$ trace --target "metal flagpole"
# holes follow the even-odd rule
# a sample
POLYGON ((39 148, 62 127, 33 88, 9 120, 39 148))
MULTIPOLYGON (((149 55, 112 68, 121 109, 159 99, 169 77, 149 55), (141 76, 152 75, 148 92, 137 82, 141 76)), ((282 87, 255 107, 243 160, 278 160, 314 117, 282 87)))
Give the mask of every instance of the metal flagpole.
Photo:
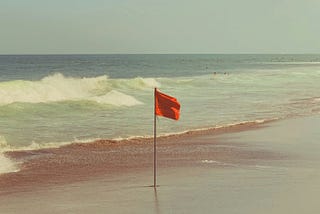
POLYGON ((157 88, 155 88, 154 91, 154 188, 156 188, 156 164, 157 166, 156 161, 156 92, 157 88))

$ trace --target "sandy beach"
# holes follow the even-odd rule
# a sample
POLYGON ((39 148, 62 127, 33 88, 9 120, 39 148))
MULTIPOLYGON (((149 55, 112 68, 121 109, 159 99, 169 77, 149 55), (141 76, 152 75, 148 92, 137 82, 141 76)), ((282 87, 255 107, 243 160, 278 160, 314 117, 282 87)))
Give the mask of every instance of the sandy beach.
POLYGON ((158 142, 158 182, 159 186, 156 190, 150 187, 153 183, 153 147, 151 139, 116 142, 108 141, 100 141, 88 144, 69 145, 61 148, 6 153, 8 157, 22 163, 19 172, 0 175, 0 213, 193 213, 314 213, 320 210, 316 197, 320 192, 320 162, 317 153, 319 138, 317 127, 320 123, 320 116, 309 117, 283 120, 259 124, 238 125, 224 129, 199 132, 160 138, 158 142))
POLYGON ((300 1, 151 1, 145 0, 133 1, 105 0, 81 1, 22 1, 0 0, 1 15, 0 58, 0 214, 213 214, 320 214, 320 154, 320 47, 319 36, 320 0, 300 1), (154 132, 158 136, 154 145, 154 132))

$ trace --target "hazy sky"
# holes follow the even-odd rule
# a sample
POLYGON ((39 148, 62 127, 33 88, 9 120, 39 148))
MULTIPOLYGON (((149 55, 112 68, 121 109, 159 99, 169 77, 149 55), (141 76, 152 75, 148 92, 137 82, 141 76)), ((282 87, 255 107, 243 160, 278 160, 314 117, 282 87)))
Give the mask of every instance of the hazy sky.
POLYGON ((0 0, 0 54, 35 54, 78 53, 320 53, 320 0, 181 0, 0 0))

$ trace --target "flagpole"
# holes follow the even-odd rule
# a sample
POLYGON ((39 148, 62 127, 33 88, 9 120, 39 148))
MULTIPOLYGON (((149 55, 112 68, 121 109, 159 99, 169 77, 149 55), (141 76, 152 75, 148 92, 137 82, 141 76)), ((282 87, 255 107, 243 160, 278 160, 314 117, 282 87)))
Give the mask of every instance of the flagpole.
POLYGON ((154 188, 156 188, 156 164, 157 166, 156 161, 156 94, 157 88, 154 88, 154 188))

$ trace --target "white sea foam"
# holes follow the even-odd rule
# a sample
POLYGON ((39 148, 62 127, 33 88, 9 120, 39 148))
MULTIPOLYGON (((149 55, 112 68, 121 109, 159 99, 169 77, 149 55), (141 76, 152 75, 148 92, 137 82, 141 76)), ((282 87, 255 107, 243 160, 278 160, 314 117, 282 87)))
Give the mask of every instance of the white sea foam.
POLYGON ((204 163, 208 163, 210 164, 213 163, 217 163, 215 164, 220 163, 221 163, 221 162, 213 160, 203 160, 200 162, 204 163))
POLYGON ((238 166, 238 164, 228 163, 223 162, 219 161, 211 160, 202 160, 201 163, 208 164, 213 164, 223 166, 230 166, 234 167, 238 166))
POLYGON ((91 100, 95 101, 98 103, 109 104, 117 106, 132 106, 141 104, 143 103, 139 101, 133 97, 122 93, 115 90, 113 90, 102 96, 98 96, 90 98, 88 99, 91 100))
POLYGON ((12 146, 8 145, 7 147, 3 148, 2 147, 2 151, 23 151, 38 150, 42 149, 57 148, 74 143, 75 142, 69 141, 65 141, 67 142, 55 142, 39 143, 33 142, 30 144, 25 146, 21 146, 15 147, 17 146, 12 146))
POLYGON ((2 152, 8 150, 10 147, 7 143, 4 137, 2 136, 0 136, 0 174, 8 173, 12 172, 16 172, 20 170, 19 169, 17 165, 14 161, 6 157, 2 152))
POLYGON ((143 78, 139 77, 134 79, 133 78, 133 82, 137 84, 141 89, 141 87, 146 88, 150 88, 159 87, 162 85, 153 78, 143 78))
POLYGON ((160 87, 162 85, 154 78, 149 78, 135 77, 137 78, 129 79, 110 79, 109 82, 112 86, 112 88, 116 89, 129 89, 148 90, 156 87, 160 87))
POLYGON ((0 136, 0 155, 5 152, 12 151, 22 151, 37 150, 47 148, 58 148, 65 145, 68 145, 74 142, 71 141, 59 142, 55 142, 39 143, 32 141, 29 145, 23 146, 16 146, 8 144, 5 138, 6 137, 0 136))
POLYGON ((38 81, 32 81, 18 80, 0 83, 0 105, 4 105, 18 102, 27 103, 42 103, 66 101, 78 101, 83 100, 94 101, 98 103, 119 106, 131 106, 141 104, 136 98, 118 91, 115 89, 128 89, 128 87, 143 87, 150 88, 159 85, 155 79, 149 78, 144 79, 144 78, 121 80, 110 79, 106 76, 102 76, 89 78, 78 78, 66 77, 59 73, 46 77, 38 81))
POLYGON ((18 168, 16 163, 11 160, 3 155, 4 154, 0 153, 0 174, 8 173, 12 172, 16 172, 19 171, 19 168, 18 168))

